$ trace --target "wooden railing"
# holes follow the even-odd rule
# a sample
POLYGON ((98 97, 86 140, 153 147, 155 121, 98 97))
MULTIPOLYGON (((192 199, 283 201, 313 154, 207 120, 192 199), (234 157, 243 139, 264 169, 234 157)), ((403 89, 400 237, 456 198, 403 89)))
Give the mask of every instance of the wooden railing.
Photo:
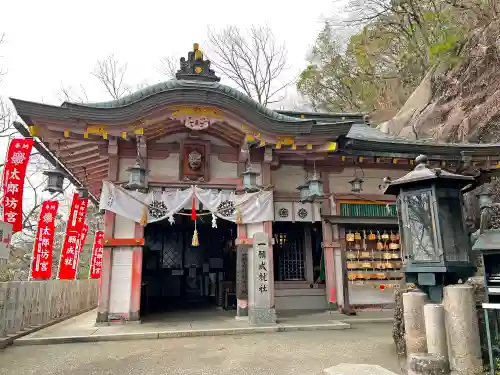
POLYGON ((48 280, 46 281, 14 282, 6 282, 0 283, 0 338, 62 319, 93 308, 97 306, 99 280, 48 280))

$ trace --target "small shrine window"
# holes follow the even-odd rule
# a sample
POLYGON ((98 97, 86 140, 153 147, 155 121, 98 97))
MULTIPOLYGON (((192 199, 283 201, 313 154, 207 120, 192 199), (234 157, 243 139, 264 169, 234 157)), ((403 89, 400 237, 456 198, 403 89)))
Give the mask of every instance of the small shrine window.
POLYGON ((275 222, 273 226, 274 242, 275 278, 278 281, 301 281, 306 280, 306 266, 304 229, 303 224, 286 222, 275 222))

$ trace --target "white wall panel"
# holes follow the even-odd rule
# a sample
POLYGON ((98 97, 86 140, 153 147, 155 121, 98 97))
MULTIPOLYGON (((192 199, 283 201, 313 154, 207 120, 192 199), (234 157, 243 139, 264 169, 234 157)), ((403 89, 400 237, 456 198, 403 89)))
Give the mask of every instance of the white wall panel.
POLYGON ((132 258, 133 252, 131 248, 122 248, 118 247, 113 249, 111 274, 110 299, 109 310, 110 314, 128 314, 130 310, 131 289, 132 275, 132 258))
POLYGON ((179 170, 180 164, 179 157, 179 153, 171 153, 167 158, 163 159, 149 159, 148 162, 149 175, 148 176, 149 180, 160 180, 164 178, 176 180, 179 178, 179 170))
POLYGON ((210 169, 211 179, 220 178, 238 178, 237 169, 237 163, 227 163, 219 160, 217 155, 211 155, 210 160, 210 169))
POLYGON ((115 215, 114 239, 115 238, 135 238, 135 223, 134 221, 119 215, 115 215))
POLYGON ((306 174, 304 169, 300 166, 283 165, 279 169, 271 171, 271 183, 275 186, 275 190, 285 192, 293 192, 297 193, 297 187, 304 183, 306 174))

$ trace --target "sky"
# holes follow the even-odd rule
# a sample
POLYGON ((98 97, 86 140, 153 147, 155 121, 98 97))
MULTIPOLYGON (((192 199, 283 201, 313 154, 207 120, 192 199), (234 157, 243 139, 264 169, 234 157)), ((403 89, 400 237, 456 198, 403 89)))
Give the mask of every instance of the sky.
MULTIPOLYGON (((62 102, 61 85, 78 90, 80 85, 84 87, 89 101, 110 100, 109 96, 95 77, 90 74, 97 62, 113 53, 119 62, 127 63, 126 83, 132 86, 156 83, 167 79, 159 71, 161 59, 168 56, 185 57, 195 41, 203 51, 208 29, 218 30, 230 25, 238 25, 242 30, 257 24, 270 26, 278 42, 284 42, 288 52, 288 70, 282 81, 287 82, 307 65, 306 57, 326 19, 338 14, 347 0, 317 0, 313 2, 276 0, 229 1, 221 0, 194 2, 171 0, 156 1, 148 0, 137 1, 97 0, 76 1, 46 0, 5 0, 0 3, 0 35, 5 33, 4 42, 0 46, 0 70, 6 70, 7 74, 0 80, 0 97, 9 97, 58 105, 62 102)), ((288 98, 293 102, 295 95, 293 86, 287 93, 288 98)), ((7 141, 4 137, 0 142, 0 150, 6 150, 7 141)), ((48 199, 48 193, 43 193, 43 199, 48 199)), ((1 161, 5 153, 0 152, 1 161)), ((221 83, 230 84, 226 79, 221 83)))
POLYGON ((216 30, 232 24, 244 28, 267 24, 272 30, 277 40, 284 42, 288 50, 289 74, 296 74, 306 66, 306 55, 327 18, 339 11, 344 0, 316 0, 312 2, 276 0, 254 0, 246 2, 219 0, 191 2, 173 0, 153 1, 149 0, 135 1, 98 0, 76 1, 44 0, 2 1, 0 12, 0 33, 5 32, 5 42, 0 48, 0 65, 8 71, 0 84, 0 96, 10 97, 59 105, 62 100, 60 92, 61 84, 75 88, 83 84, 90 101, 109 100, 108 96, 91 73, 98 59, 103 59, 112 53, 120 61, 128 64, 126 81, 132 85, 148 83, 153 84, 166 79, 158 71, 161 58, 167 56, 185 57, 195 41, 203 51, 208 27, 216 30))

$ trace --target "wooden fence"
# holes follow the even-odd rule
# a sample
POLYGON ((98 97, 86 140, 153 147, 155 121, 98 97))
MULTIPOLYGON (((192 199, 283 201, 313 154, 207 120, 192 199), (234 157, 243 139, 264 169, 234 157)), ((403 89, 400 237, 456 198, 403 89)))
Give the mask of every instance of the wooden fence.
POLYGON ((0 338, 34 327, 46 324, 88 310, 97 306, 99 280, 48 280, 46 281, 10 282, 0 283, 0 338))

